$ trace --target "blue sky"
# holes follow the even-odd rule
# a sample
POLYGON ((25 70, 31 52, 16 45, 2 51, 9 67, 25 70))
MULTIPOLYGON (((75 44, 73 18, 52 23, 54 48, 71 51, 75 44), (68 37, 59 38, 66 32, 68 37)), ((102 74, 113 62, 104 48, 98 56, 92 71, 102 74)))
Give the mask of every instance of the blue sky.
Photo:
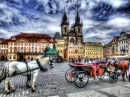
POLYGON ((104 44, 109 42, 113 37, 115 35, 119 35, 121 31, 125 31, 130 34, 130 0, 78 0, 78 3, 77 0, 1 0, 0 3, 0 37, 8 38, 13 35, 15 35, 21 32, 36 33, 44 33, 48 34, 52 36, 57 32, 61 32, 61 30, 60 25, 64 10, 64 6, 65 7, 70 24, 70 27, 73 22, 74 22, 76 13, 77 5, 78 7, 79 12, 82 22, 83 20, 83 31, 84 41, 101 42, 104 44))

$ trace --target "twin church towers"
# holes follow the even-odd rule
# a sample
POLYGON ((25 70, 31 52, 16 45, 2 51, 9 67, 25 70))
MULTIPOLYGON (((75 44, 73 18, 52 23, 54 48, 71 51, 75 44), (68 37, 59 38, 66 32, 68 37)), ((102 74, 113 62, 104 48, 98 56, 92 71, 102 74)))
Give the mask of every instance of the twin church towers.
POLYGON ((69 27, 69 20, 66 14, 66 10, 64 10, 64 14, 62 18, 61 25, 61 33, 62 37, 65 41, 66 43, 67 41, 67 45, 69 41, 70 42, 75 44, 76 43, 83 42, 82 32, 82 28, 83 24, 81 21, 78 10, 77 10, 75 18, 75 22, 72 24, 70 30, 69 27))
POLYGON ((64 12, 61 23, 61 36, 63 40, 64 38, 65 42, 65 50, 66 48, 65 54, 66 58, 79 57, 84 57, 84 46, 83 39, 82 30, 83 24, 79 15, 78 9, 76 12, 75 21, 73 24, 72 23, 69 30, 69 24, 70 26, 69 20, 66 13, 66 10, 64 10, 64 12))

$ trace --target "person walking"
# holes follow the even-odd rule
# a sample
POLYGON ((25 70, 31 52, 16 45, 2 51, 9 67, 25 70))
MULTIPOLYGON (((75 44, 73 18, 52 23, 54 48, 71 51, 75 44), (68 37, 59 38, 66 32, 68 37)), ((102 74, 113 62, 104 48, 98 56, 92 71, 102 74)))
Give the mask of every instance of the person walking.
POLYGON ((78 62, 81 62, 81 59, 79 55, 78 60, 78 62))
POLYGON ((130 83, 130 59, 129 57, 128 68, 128 69, 129 81, 130 83))

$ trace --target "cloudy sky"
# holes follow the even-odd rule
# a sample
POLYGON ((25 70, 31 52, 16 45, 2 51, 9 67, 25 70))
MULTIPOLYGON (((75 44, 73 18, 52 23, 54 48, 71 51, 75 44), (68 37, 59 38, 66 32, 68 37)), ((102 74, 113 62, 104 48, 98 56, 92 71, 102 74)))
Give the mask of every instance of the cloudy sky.
POLYGON ((102 42, 103 44, 107 43, 112 39, 114 35, 116 36, 120 34, 120 32, 124 31, 130 33, 130 0, 0 0, 0 38, 5 37, 3 38, 8 38, 13 35, 15 35, 21 32, 25 32, 32 33, 32 32, 37 33, 46 33, 52 36, 57 32, 61 32, 61 30, 60 25, 64 10, 64 6, 65 7, 70 24, 70 27, 73 22, 74 22, 76 13, 76 9, 78 8, 80 16, 83 22, 83 29, 84 41, 98 42, 102 42))

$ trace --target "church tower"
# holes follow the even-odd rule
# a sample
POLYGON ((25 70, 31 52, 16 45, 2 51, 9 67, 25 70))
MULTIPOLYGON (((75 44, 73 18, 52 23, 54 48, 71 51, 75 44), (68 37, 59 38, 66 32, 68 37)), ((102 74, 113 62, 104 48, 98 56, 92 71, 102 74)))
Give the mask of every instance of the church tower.
POLYGON ((61 24, 61 32, 62 36, 66 35, 65 36, 68 34, 69 26, 69 21, 68 21, 65 9, 64 8, 64 13, 61 24))
POLYGON ((79 14, 78 9, 76 14, 74 28, 75 26, 75 31, 77 35, 76 38, 77 36, 77 41, 79 42, 83 42, 82 29, 83 24, 82 24, 79 14))

